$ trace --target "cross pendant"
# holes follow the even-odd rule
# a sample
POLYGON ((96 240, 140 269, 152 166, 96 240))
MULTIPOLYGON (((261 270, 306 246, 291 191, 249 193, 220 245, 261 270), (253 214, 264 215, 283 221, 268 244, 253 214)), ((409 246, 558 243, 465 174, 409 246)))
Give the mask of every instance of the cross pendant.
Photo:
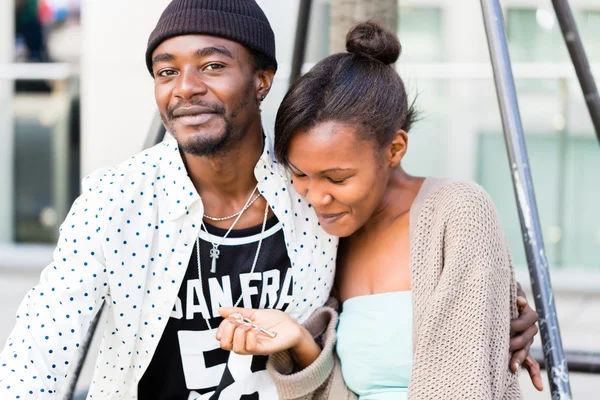
POLYGON ((211 268, 210 272, 212 273, 216 273, 216 262, 219 257, 220 251, 219 251, 217 246, 215 245, 213 245, 213 247, 210 251, 210 256, 212 260, 211 263, 211 268))

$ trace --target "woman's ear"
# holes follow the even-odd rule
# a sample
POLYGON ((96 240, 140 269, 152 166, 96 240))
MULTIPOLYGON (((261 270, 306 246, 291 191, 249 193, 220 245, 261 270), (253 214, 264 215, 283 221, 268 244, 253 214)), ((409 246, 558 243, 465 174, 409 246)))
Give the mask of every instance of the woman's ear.
POLYGON ((275 73, 274 69, 268 69, 266 70, 260 70, 256 72, 255 77, 255 83, 257 98, 259 102, 263 101, 268 94, 272 86, 273 81, 275 73))
POLYGON ((407 133, 403 130, 398 130, 395 135, 392 141, 388 147, 387 156, 387 163, 390 168, 394 168, 398 166, 405 155, 407 150, 408 137, 407 133))

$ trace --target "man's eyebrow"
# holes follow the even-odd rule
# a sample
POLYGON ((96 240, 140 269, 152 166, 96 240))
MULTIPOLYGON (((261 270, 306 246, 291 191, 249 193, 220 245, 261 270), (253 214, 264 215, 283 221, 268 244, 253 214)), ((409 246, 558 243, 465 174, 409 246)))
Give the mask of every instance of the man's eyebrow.
POLYGON ((163 61, 172 61, 176 59, 177 58, 173 55, 169 53, 159 53, 154 57, 152 61, 155 63, 163 61))
POLYGON ((220 54, 232 59, 234 59, 233 55, 232 54, 227 48, 218 46, 220 47, 207 47, 200 49, 196 51, 196 56, 199 57, 205 57, 217 54, 220 54))

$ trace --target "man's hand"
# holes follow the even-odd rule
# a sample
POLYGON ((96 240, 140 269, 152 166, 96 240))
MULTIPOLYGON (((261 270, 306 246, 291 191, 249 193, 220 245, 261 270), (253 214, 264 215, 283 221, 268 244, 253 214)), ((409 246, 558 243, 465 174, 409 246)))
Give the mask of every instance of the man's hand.
POLYGON ((220 341, 221 349, 229 350, 242 355, 269 355, 289 349, 293 358, 300 369, 304 369, 315 361, 322 351, 308 331, 288 315, 282 311, 270 309, 223 308, 219 308, 218 312, 224 319, 217 330, 216 339, 220 341), (257 325, 276 333, 274 338, 261 334, 258 330, 246 325, 241 325, 229 320, 229 315, 237 313, 251 320, 257 325))
POLYGON ((510 368, 515 374, 522 365, 528 370, 530 377, 535 388, 539 391, 543 391, 543 385, 539 365, 529 353, 530 348, 538 331, 536 324, 538 320, 538 313, 530 307, 526 299, 526 296, 520 285, 517 282, 517 305, 519 309, 519 317, 511 322, 511 332, 510 351, 513 353, 510 362, 510 368))
POLYGON ((220 341, 221 348, 243 355, 267 355, 294 348, 303 338, 303 327, 285 313, 279 310, 269 309, 225 308, 219 308, 218 312, 224 319, 217 330, 216 339, 220 341), (277 334, 275 338, 270 338, 249 326, 236 324, 227 318, 234 312, 252 320, 256 324, 277 334))

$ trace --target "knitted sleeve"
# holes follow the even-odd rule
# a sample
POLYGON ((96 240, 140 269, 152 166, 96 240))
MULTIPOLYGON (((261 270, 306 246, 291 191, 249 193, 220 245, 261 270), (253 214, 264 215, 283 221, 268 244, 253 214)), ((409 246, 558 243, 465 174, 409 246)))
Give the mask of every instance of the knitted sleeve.
POLYGON ((427 291, 426 299, 414 299, 426 305, 415 319, 413 368, 409 389, 409 398, 422 400, 431 399, 522 399, 516 376, 509 371, 509 357, 510 321, 517 311, 514 306, 516 291, 513 269, 507 245, 494 205, 485 191, 473 183, 454 182, 437 191, 432 200, 423 210, 430 215, 425 221, 427 238, 414 238, 424 243, 429 243, 429 250, 440 254, 429 259, 433 265, 423 266, 424 270, 436 272, 428 274, 428 284, 431 289, 427 291), (432 242, 439 246, 438 250, 431 250, 432 242))
POLYGON ((298 371, 291 355, 288 351, 277 353, 271 356, 267 364, 267 369, 274 381, 281 400, 349 400, 356 399, 355 395, 347 388, 343 380, 340 363, 335 353, 336 329, 338 318, 338 314, 332 307, 324 306, 315 311, 311 317, 303 324, 322 348, 320 356, 309 366, 302 370, 298 371))

